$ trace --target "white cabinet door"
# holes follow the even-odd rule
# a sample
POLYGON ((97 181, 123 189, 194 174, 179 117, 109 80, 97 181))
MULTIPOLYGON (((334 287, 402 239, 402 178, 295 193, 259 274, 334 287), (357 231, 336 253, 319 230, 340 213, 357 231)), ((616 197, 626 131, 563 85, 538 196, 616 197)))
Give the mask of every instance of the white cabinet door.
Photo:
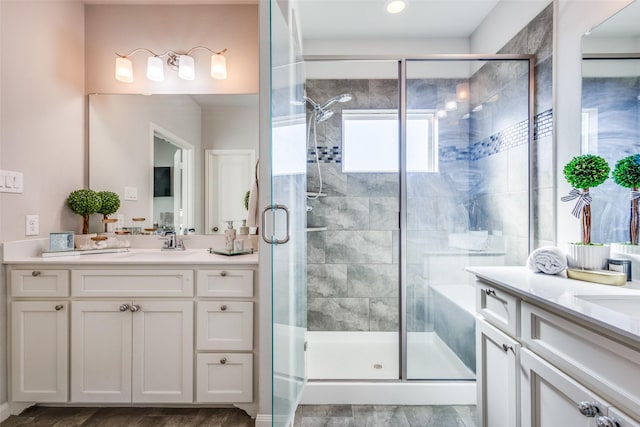
POLYGON ((12 302, 11 307, 11 346, 12 350, 11 377, 12 401, 63 402, 68 401, 68 303, 55 301, 39 302, 12 302))
POLYGON ((599 416, 606 415, 610 405, 593 393, 559 370, 526 349, 521 349, 521 356, 522 376, 521 380, 522 414, 522 427, 557 427, 561 426, 582 427, 595 427, 599 416))
POLYGON ((252 350, 253 346, 253 302, 224 301, 199 301, 197 311, 197 350, 252 350))
POLYGON ((129 303, 121 301, 74 301, 72 305, 71 350, 71 401, 76 402, 115 402, 122 403, 131 401, 131 373, 132 317, 129 303))
POLYGON ((253 398, 253 355, 244 353, 231 353, 227 354, 217 353, 199 353, 197 357, 197 401, 203 403, 232 403, 251 402, 253 398))
POLYGON ((476 325, 476 337, 477 359, 476 365, 478 400, 478 418, 482 427, 520 427, 519 412, 519 357, 520 347, 519 343, 482 320, 477 320, 476 325))
POLYGON ((132 402, 193 402, 193 301, 134 301, 132 305, 133 337, 132 402))

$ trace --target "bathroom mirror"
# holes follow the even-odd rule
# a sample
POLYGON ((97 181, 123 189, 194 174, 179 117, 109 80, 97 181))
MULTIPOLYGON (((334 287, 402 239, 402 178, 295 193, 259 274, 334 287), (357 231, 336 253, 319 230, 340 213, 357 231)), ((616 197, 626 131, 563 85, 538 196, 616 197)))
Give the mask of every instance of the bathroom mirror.
MULTIPOLYGON (((250 187, 253 165, 247 165, 244 169, 226 168, 224 176, 208 173, 210 162, 205 159, 213 153, 243 152, 254 154, 248 158, 257 158, 258 136, 258 95, 130 95, 98 94, 89 96, 89 187, 97 191, 106 190, 115 192, 120 196, 121 206, 116 216, 120 220, 114 227, 137 227, 141 229, 163 228, 180 232, 193 228, 197 234, 208 234, 222 231, 221 223, 225 220, 234 220, 238 226, 244 217, 244 194, 250 187), (233 183, 244 182, 243 186, 222 184, 223 179, 233 183), (206 174, 217 182, 206 183, 206 174), (219 192, 220 184, 229 190, 219 192)), ((92 230, 99 230, 100 224, 92 224, 92 230)))
MULTIPOLYGON (((596 154, 605 158, 612 169, 618 160, 630 155, 640 153, 640 119, 639 115, 640 81, 640 27, 636 24, 640 18, 640 1, 635 1, 583 36, 582 44, 583 55, 582 68, 582 124, 581 153, 596 154)), ((605 183, 590 192, 593 198, 592 209, 593 220, 592 233, 592 241, 604 243, 624 242, 629 240, 628 230, 629 212, 629 189, 621 187, 609 178, 605 183)))

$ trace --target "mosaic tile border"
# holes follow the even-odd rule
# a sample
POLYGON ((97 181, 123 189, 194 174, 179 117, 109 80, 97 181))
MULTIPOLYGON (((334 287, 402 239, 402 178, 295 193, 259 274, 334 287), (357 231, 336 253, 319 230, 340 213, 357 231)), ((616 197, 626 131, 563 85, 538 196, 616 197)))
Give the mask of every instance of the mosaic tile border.
MULTIPOLYGON (((439 155, 442 161, 473 161, 517 147, 528 142, 528 119, 481 140, 471 144, 467 147, 441 147, 439 155)), ((552 135, 553 129, 553 110, 549 109, 539 114, 534 117, 534 141, 552 135)), ((318 160, 322 163, 342 163, 342 146, 318 146, 318 160)), ((307 153, 307 163, 316 163, 315 148, 308 148, 307 153)))

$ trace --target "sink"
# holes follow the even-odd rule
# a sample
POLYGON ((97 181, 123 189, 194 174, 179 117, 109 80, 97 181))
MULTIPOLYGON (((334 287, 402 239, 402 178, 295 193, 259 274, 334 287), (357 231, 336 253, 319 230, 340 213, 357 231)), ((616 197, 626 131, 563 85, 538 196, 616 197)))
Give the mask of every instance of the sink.
POLYGON ((640 295, 576 295, 576 298, 612 311, 638 319, 640 319, 640 295))
POLYGON ((135 250, 119 256, 122 257, 131 258, 136 260, 155 261, 153 260, 164 261, 174 259, 180 259, 194 255, 202 252, 205 250, 164 250, 166 251, 158 250, 135 250))

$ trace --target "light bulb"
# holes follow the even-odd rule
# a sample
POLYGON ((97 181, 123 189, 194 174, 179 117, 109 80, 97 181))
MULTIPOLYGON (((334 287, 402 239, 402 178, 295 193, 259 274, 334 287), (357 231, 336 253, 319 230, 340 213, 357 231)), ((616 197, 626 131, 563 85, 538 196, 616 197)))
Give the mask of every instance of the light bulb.
POLYGON ((211 77, 215 79, 223 80, 227 78, 226 59, 223 55, 219 54, 215 54, 211 56, 211 77))
POLYGON ((132 63, 128 58, 124 57, 118 57, 116 59, 115 74, 115 78, 119 81, 127 83, 133 83, 132 63))
POLYGON ((194 61, 193 57, 186 55, 179 55, 179 68, 178 73, 179 77, 185 80, 195 80, 195 68, 194 61))
POLYGON ((156 56, 150 56, 147 61, 147 78, 155 82, 162 82, 164 79, 164 73, 163 62, 161 58, 156 56))
POLYGON ((387 0, 385 3, 385 8, 388 13, 392 14, 396 14, 402 12, 406 7, 406 2, 403 0, 387 0))

